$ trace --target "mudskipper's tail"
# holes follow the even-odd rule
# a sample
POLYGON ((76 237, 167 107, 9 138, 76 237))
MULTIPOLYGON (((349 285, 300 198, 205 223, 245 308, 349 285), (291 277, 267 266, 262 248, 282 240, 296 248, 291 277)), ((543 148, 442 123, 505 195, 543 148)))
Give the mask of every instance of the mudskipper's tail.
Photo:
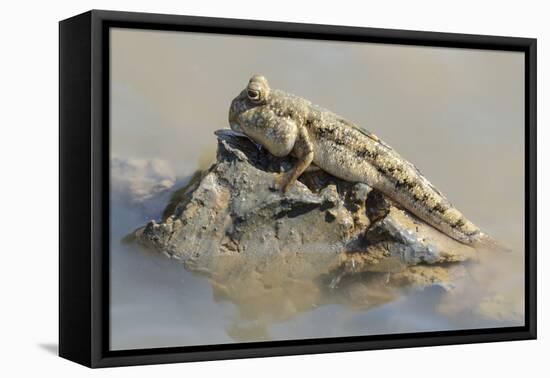
POLYGON ((508 253, 513 251, 509 247, 503 244, 487 234, 482 232, 480 232, 476 239, 472 243, 472 247, 479 251, 507 252, 508 253))

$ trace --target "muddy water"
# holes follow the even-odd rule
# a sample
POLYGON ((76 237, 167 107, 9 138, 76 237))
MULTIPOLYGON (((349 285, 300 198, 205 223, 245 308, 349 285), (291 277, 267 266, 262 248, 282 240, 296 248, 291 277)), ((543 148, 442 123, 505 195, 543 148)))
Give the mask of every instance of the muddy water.
POLYGON ((522 283, 519 276, 510 275, 521 261, 515 253, 470 266, 434 267, 418 273, 416 277, 428 277, 426 282, 416 279, 406 283, 406 276, 396 280, 399 270, 386 269, 336 281, 326 274, 334 267, 335 261, 312 261, 307 256, 291 255, 282 256, 265 254, 257 260, 245 260, 234 257, 218 260, 210 266, 208 276, 186 270, 181 262, 120 242, 125 233, 141 225, 152 215, 135 206, 112 203, 112 218, 118 220, 113 225, 113 240, 111 246, 111 349, 126 349, 240 342, 430 331, 521 325, 523 321, 522 283), (445 282, 441 284, 429 284, 430 275, 445 282), (319 269, 325 263, 326 271, 319 269))

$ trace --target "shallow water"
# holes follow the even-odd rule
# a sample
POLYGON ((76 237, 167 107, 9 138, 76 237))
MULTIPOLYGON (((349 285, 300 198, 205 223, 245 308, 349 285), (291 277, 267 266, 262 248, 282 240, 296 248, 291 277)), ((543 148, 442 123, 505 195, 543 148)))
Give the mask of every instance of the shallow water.
MULTIPOLYGON (((399 289, 384 286, 384 279, 366 284, 360 281, 334 288, 327 282, 318 282, 306 269, 290 274, 281 269, 276 256, 263 261, 261 266, 230 268, 231 272, 217 277, 207 277, 187 271, 179 261, 120 242, 126 233, 144 224, 153 214, 138 206, 131 206, 121 203, 112 203, 113 230, 111 252, 111 350, 241 342, 399 333, 522 325, 521 280, 502 275, 504 267, 491 272, 491 284, 501 289, 508 285, 514 289, 505 292, 507 302, 485 313, 479 312, 480 305, 491 291, 482 289, 488 282, 475 281, 487 275, 484 267, 481 272, 471 268, 466 286, 461 288, 460 280, 452 290, 440 285, 399 289), (260 283, 249 273, 268 275, 269 286, 266 291, 264 276, 260 283)), ((296 260, 292 266, 305 265, 296 260)))

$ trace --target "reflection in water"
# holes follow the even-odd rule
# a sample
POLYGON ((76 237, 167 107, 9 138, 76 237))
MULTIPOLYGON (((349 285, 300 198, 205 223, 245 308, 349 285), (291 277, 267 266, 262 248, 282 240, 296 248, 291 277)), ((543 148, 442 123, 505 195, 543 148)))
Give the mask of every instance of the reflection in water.
POLYGON ((112 208, 113 230, 111 261, 111 349, 147 348, 236 342, 328 337, 523 325, 522 277, 522 258, 515 254, 492 256, 470 265, 455 265, 418 266, 405 269, 397 263, 389 262, 355 275, 340 275, 337 268, 341 263, 341 258, 325 256, 290 253, 279 255, 261 253, 257 260, 233 255, 214 260, 206 273, 190 273, 196 267, 188 266, 185 270, 180 262, 155 253, 144 251, 134 245, 124 245, 119 242, 126 232, 146 222, 142 209, 114 203, 112 208))
MULTIPOLYGON (((290 254, 264 257, 258 262, 249 258, 231 257, 219 261, 218 269, 214 268, 214 273, 210 279, 214 292, 214 299, 218 301, 227 300, 237 305, 237 314, 227 331, 232 338, 239 341, 268 340, 274 339, 268 329, 274 324, 288 322, 300 314, 310 312, 330 304, 340 304, 350 308, 368 309, 390 301, 396 297, 395 289, 388 285, 384 285, 386 275, 376 274, 366 277, 356 277, 350 280, 341 280, 335 285, 333 276, 329 271, 336 266, 337 261, 326 260, 320 264, 316 255, 306 256, 288 253, 290 254), (318 269, 325 263, 325 272, 318 269)), ((324 330, 318 330, 312 337, 322 337, 324 330)), ((319 328, 325 328, 329 325, 319 324, 319 328)))

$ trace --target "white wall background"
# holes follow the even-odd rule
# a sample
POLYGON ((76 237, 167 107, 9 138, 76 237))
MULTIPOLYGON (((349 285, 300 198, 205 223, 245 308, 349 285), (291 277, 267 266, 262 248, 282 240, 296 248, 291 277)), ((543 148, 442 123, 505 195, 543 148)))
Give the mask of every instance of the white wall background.
POLYGON ((549 175, 544 172, 550 153, 542 150, 549 139, 544 105, 548 103, 549 74, 544 68, 549 66, 550 32, 544 1, 425 1, 363 1, 341 0, 324 3, 292 0, 256 1, 239 0, 163 1, 129 1, 84 0, 48 2, 31 1, 5 2, 2 7, 0 77, 1 102, 0 111, 1 218, 0 308, 0 375, 7 377, 42 375, 79 377, 84 376, 134 377, 171 376, 277 377, 302 375, 328 377, 352 375, 462 378, 467 375, 499 377, 527 375, 542 376, 550 371, 548 360, 550 329, 545 319, 548 313, 548 301, 542 300, 550 283, 546 250, 550 243, 543 237, 550 221, 541 214, 550 211, 550 202, 544 197, 549 185, 549 175), (58 86, 58 21, 92 8, 332 24, 420 30, 535 37, 539 39, 538 121, 539 125, 539 341, 516 342, 317 355, 109 369, 92 371, 56 357, 57 334, 58 158, 58 86))

